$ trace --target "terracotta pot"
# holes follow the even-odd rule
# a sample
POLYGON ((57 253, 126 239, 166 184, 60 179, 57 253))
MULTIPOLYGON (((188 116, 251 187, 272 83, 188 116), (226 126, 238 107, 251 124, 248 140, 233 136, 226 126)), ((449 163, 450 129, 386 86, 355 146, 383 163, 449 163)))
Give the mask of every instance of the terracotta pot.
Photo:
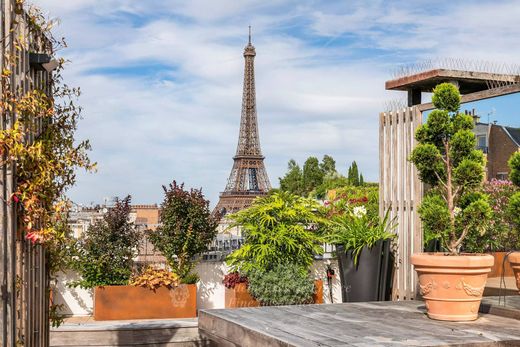
POLYGON ((321 280, 316 280, 314 281, 315 287, 315 291, 313 295, 313 303, 316 304, 323 304, 323 281, 321 280))
POLYGON ((245 283, 237 283, 234 288, 225 288, 225 308, 255 307, 260 306, 259 302, 253 298, 249 292, 245 283))
MULTIPOLYGON (((260 306, 260 303, 255 299, 254 299, 248 291, 245 283, 238 283, 233 289, 227 288, 225 290, 225 308, 255 307, 260 306)), ((313 304, 323 304, 323 280, 314 280, 315 288, 315 292, 313 295, 313 304)))
POLYGON ((512 268, 513 268, 515 279, 516 277, 516 284, 520 294, 520 252, 512 252, 508 257, 509 263, 510 263, 512 268))
POLYGON ((513 271, 509 262, 507 260, 504 264, 504 258, 508 252, 490 252, 489 254, 493 256, 495 260, 494 264, 491 270, 490 274, 488 274, 488 278, 497 278, 503 275, 506 277, 510 277, 514 276, 513 271))
POLYGON ((477 254, 464 254, 457 256, 453 256, 442 253, 419 253, 412 255, 411 260, 419 277, 419 285, 420 293, 425 301, 428 317, 432 319, 452 321, 470 321, 478 318, 478 313, 488 274, 493 266, 494 259, 491 255, 477 254))
POLYGON ((146 288, 127 285, 121 286, 113 286, 95 287, 94 294, 94 320, 101 320, 153 319, 168 318, 192 318, 196 317, 196 284, 190 284, 188 285, 184 284, 172 289, 161 287, 153 291, 146 288))

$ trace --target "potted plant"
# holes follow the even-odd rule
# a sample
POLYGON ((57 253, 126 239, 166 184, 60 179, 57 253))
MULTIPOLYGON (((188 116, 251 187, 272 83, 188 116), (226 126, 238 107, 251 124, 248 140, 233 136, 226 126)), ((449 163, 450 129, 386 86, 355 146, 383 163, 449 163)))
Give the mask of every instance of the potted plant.
MULTIPOLYGON (((319 204, 312 199, 308 199, 284 192, 274 192, 266 196, 257 198, 250 207, 230 216, 231 228, 240 227, 245 238, 241 248, 230 254, 227 258, 227 262, 233 272, 237 272, 239 276, 246 277, 250 280, 251 275, 256 277, 279 270, 278 265, 283 264, 290 264, 296 266, 303 272, 309 273, 314 260, 314 255, 323 253, 322 247, 324 240, 320 234, 318 226, 327 221, 318 215, 319 204)), ((255 293, 255 287, 259 281, 249 282, 248 290, 251 294, 255 293)), ((314 286, 319 292, 323 285, 319 279, 314 286)), ((316 298, 317 302, 322 302, 323 298, 316 298)), ((240 285, 233 288, 242 288, 246 285, 240 285)), ((266 304, 271 301, 267 300, 261 303, 266 304)))
POLYGON ((391 262, 390 241, 396 236, 393 232, 396 226, 395 221, 389 219, 388 211, 384 218, 380 219, 376 212, 368 214, 365 205, 369 200, 365 197, 360 198, 340 198, 327 205, 326 212, 331 221, 328 227, 327 241, 336 246, 342 291, 342 302, 358 302, 386 300, 388 296, 392 269, 391 262))
POLYGON ((463 321, 478 319, 479 307, 487 278, 494 261, 491 255, 461 253, 464 241, 468 234, 485 232, 492 213, 486 195, 480 192, 484 176, 484 160, 483 153, 476 149, 476 140, 472 130, 474 126, 472 117, 458 112, 461 98, 458 90, 453 84, 443 83, 434 88, 432 101, 436 109, 430 113, 426 123, 419 127, 415 135, 418 144, 413 151, 410 159, 415 165, 422 181, 431 187, 420 206, 419 213, 425 233, 434 234, 446 252, 413 254, 411 260, 419 277, 420 292, 426 303, 428 317, 440 320, 463 321))
MULTIPOLYGON (((518 233, 520 230, 520 191, 513 194, 509 201, 508 213, 518 233)), ((508 163, 511 171, 510 176, 511 181, 517 186, 520 187, 520 152, 515 152, 511 157, 508 163)), ((508 255, 508 259, 513 269, 516 280, 517 287, 520 292, 520 252, 514 252, 508 255)))
POLYGON ((232 272, 225 275, 224 278, 223 283, 225 287, 225 308, 252 307, 256 307, 261 304, 253 297, 251 295, 248 290, 248 278, 244 275, 242 275, 237 272, 232 272))
POLYGON ((132 273, 133 259, 136 254, 139 238, 139 233, 129 220, 131 196, 128 196, 122 200, 117 200, 114 206, 109 209, 102 219, 94 222, 78 240, 74 248, 74 259, 71 264, 81 277, 78 281, 72 282, 71 285, 94 290, 94 319, 102 319, 104 309, 98 305, 103 301, 103 296, 116 291, 124 291, 128 284, 132 273))
MULTIPOLYGON (((185 303, 192 306, 196 306, 196 284, 199 278, 197 274, 193 272, 195 265, 195 257, 201 253, 207 250, 217 233, 218 220, 211 215, 209 204, 200 189, 184 190, 184 184, 178 184, 174 181, 167 187, 163 186, 165 197, 160 209, 160 224, 156 229, 148 233, 149 240, 157 251, 161 252, 166 259, 171 270, 179 279, 180 283, 176 290, 186 298, 185 303)), ((195 312, 195 307, 189 312, 195 312)))
POLYGON ((252 296, 263 306, 269 306, 290 305, 303 304, 322 303, 318 298, 316 294, 320 293, 323 297, 323 290, 317 290, 315 282, 310 275, 308 269, 300 265, 293 263, 288 263, 282 264, 280 263, 266 269, 253 269, 248 272, 249 290, 252 296))

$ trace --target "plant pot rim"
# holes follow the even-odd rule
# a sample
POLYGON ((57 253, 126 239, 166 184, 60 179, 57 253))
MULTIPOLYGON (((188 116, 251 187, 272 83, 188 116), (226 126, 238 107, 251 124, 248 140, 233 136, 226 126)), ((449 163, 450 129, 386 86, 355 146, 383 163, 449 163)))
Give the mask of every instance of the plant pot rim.
POLYGON ((456 255, 440 252, 432 252, 428 253, 416 253, 411 256, 411 261, 413 265, 418 266, 445 267, 491 267, 494 263, 494 257, 488 254, 474 253, 463 253, 456 255))
POLYGON ((508 261, 516 263, 520 263, 520 251, 514 251, 507 256, 508 261))

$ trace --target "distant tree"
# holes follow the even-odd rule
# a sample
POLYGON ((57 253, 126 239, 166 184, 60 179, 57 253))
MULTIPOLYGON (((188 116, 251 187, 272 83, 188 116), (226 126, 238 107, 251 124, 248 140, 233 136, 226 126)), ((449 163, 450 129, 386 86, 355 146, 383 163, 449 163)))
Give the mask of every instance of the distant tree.
POLYGON ((364 185, 364 178, 362 174, 360 174, 359 181, 359 185, 362 186, 364 185))
POLYGON ((325 176, 332 176, 336 174, 337 173, 336 168, 336 163, 334 159, 330 156, 328 155, 324 155, 324 156, 321 163, 320 162, 320 167, 323 172, 325 176))
POLYGON ((303 191, 302 187, 303 185, 303 174, 301 169, 295 160, 291 159, 288 163, 288 170, 283 178, 279 178, 280 184, 280 190, 294 194, 298 195, 302 195, 303 191))
POLYGON ((351 165, 348 170, 348 176, 349 184, 355 186, 359 186, 360 184, 360 178, 356 161, 353 161, 351 165))
POLYGON ((303 190, 304 194, 309 194, 313 189, 322 184, 324 178, 324 174, 320 167, 319 162, 317 158, 310 156, 305 162, 303 169, 303 190))

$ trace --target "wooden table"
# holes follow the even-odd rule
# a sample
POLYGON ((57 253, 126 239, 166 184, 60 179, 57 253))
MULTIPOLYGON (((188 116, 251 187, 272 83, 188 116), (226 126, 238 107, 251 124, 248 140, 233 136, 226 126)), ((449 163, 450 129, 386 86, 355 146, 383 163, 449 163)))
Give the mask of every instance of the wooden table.
MULTIPOLYGON (((419 301, 408 301, 404 302, 385 302, 267 307, 220 310, 199 310, 199 329, 202 335, 209 338, 220 346, 351 346, 363 347, 392 346, 520 346, 520 320, 492 314, 482 314, 478 320, 473 322, 444 322, 431 320, 426 317, 423 303, 419 301)), ((490 302, 491 307, 497 303, 490 302)))

